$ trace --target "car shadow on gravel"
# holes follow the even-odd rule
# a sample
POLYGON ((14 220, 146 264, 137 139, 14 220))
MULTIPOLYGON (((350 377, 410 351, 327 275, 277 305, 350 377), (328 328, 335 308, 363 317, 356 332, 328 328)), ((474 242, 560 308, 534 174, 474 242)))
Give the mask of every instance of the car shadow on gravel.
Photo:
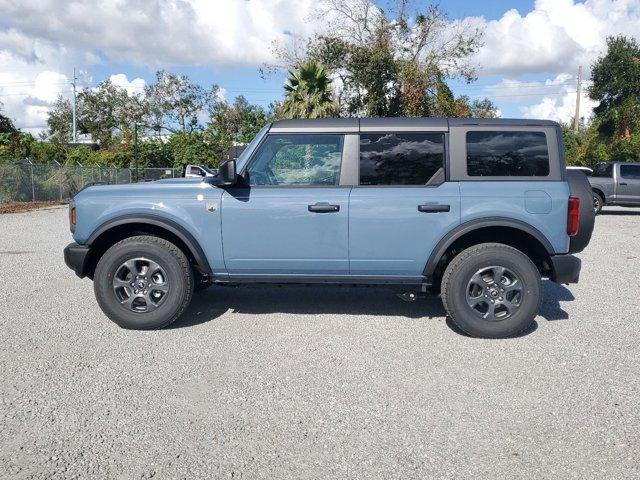
MULTIPOLYGON (((243 314, 260 315, 277 313, 307 315, 339 314, 343 315, 401 317, 415 319, 446 317, 446 323, 454 332, 464 335, 447 316, 439 298, 420 298, 412 302, 403 301, 396 295, 397 291, 386 288, 310 286, 254 286, 224 287, 213 286, 206 290, 195 294, 192 303, 182 317, 168 328, 185 328, 212 321, 228 312, 243 314)), ((543 301, 539 314, 548 321, 560 320, 568 318, 567 312, 563 310, 560 302, 573 301, 574 297, 568 289, 563 286, 547 280, 543 282, 543 301)), ((535 321, 530 328, 517 336, 523 336, 534 332, 538 328, 535 321)))
POLYGON ((220 287, 213 286, 206 290, 195 294, 190 306, 180 319, 167 328, 179 328, 188 327, 214 320, 228 311, 235 313, 256 315, 278 313, 308 315, 339 314, 346 315, 400 317, 415 319, 445 317, 445 312, 440 300, 436 298, 420 298, 412 302, 403 301, 396 295, 396 291, 385 288, 310 286, 260 286, 220 287))
POLYGON ((570 302, 575 300, 575 298, 571 292, 564 285, 558 284, 549 280, 545 280, 542 282, 543 290, 543 299, 539 314, 548 321, 563 320, 570 318, 568 314, 562 307, 561 302, 570 302))

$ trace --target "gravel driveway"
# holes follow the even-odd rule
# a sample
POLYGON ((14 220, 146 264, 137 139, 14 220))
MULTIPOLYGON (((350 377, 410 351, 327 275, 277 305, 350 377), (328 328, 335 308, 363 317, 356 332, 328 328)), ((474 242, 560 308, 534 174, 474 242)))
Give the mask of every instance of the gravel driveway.
POLYGON ((198 295, 186 315, 169 329, 152 332, 123 331, 105 318, 94 300, 91 281, 78 279, 63 263, 62 249, 70 240, 64 207, 0 217, 0 477, 5 478, 443 478, 637 478, 640 473, 640 211, 610 209, 598 218, 592 243, 583 254, 582 283, 567 288, 545 281, 544 304, 534 328, 518 339, 480 340, 460 335, 446 320, 439 299, 404 303, 387 290, 369 288, 277 287, 212 288, 198 295))

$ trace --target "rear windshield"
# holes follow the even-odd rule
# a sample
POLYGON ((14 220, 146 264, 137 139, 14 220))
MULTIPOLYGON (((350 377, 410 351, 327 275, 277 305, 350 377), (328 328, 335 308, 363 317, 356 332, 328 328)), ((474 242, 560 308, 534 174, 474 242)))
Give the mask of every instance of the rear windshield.
POLYGON ((548 146, 545 133, 541 132, 509 131, 470 131, 466 133, 467 153, 467 176, 488 177, 529 177, 548 176, 550 171, 548 146))

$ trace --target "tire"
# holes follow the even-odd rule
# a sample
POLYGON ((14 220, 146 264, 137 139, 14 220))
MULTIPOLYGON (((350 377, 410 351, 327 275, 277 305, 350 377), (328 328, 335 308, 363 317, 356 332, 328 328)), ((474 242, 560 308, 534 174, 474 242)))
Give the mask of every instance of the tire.
POLYGON ((444 307, 451 319, 458 328, 471 336, 487 338, 500 338, 516 336, 530 327, 539 309, 542 299, 540 274, 533 262, 522 252, 507 245, 495 243, 486 243, 473 246, 461 252, 449 263, 442 278, 441 295, 444 307), (473 308, 470 303, 476 303, 473 308), (501 279, 496 283, 495 278, 501 279))
POLYGON ((594 191, 593 193, 592 191, 593 197, 593 201, 594 211, 596 215, 600 214, 602 207, 604 203, 604 200, 600 194, 594 191))
POLYGON ((163 328, 173 322, 184 312, 191 300, 194 288, 194 279, 192 269, 186 256, 180 249, 170 242, 161 238, 152 236, 135 236, 123 240, 115 244, 106 251, 97 264, 94 277, 94 292, 99 305, 105 315, 122 328, 144 330, 163 328), (131 286, 134 282, 136 291, 131 286))

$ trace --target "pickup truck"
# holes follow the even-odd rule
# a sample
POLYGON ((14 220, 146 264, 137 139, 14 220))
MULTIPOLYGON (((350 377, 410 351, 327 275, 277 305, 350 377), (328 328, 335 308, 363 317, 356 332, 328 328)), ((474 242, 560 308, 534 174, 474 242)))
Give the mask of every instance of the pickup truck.
POLYGON ((603 206, 613 205, 627 207, 640 207, 640 163, 612 162, 595 164, 592 175, 589 178, 593 194, 593 203, 596 214, 600 213, 603 206))
POLYGON ((188 306, 194 292, 210 285, 275 284, 377 285, 402 290, 405 299, 427 294, 440 295, 446 311, 458 327, 469 335, 494 338, 513 336, 528 328, 537 314, 542 298, 541 278, 565 284, 578 282, 581 263, 574 255, 589 244, 594 222, 591 190, 584 174, 566 171, 559 125, 548 121, 488 119, 366 118, 350 119, 281 120, 265 126, 237 160, 224 162, 213 177, 174 179, 138 184, 88 187, 77 194, 69 205, 70 227, 75 241, 64 249, 65 262, 80 277, 92 278, 97 302, 107 316, 123 328, 158 329, 176 320, 188 306))

